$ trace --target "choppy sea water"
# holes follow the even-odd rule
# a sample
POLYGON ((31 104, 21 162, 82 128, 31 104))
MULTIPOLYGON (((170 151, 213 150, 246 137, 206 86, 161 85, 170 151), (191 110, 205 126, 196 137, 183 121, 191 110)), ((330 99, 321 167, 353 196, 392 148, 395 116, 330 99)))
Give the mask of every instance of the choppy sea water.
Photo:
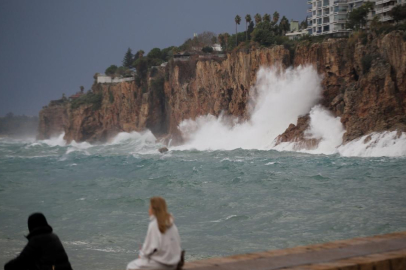
POLYGON ((188 260, 283 248, 342 239, 406 230, 406 157, 345 157, 338 155, 313 155, 304 153, 238 149, 227 151, 200 151, 189 149, 181 151, 171 147, 169 153, 161 154, 156 150, 160 147, 148 133, 142 135, 122 137, 106 145, 93 146, 85 143, 66 145, 60 139, 38 142, 0 139, 0 263, 3 264, 16 255, 26 245, 27 218, 30 213, 38 211, 43 212, 64 244, 74 269, 124 269, 127 263, 135 258, 137 250, 143 242, 148 224, 148 201, 151 196, 162 196, 166 198, 170 212, 174 215, 188 260))

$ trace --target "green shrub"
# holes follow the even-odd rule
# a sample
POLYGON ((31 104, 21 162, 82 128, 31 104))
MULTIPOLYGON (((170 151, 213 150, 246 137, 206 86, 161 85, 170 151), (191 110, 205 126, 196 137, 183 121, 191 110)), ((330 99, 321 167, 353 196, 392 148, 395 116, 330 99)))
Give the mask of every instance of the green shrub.
POLYGON ((113 94, 110 90, 108 91, 109 95, 109 99, 110 103, 113 103, 114 101, 114 95, 113 94))
POLYGON ((362 45, 366 45, 368 41, 368 34, 365 32, 361 32, 359 37, 361 41, 362 45))
POLYGON ((367 74, 369 71, 371 67, 372 63, 372 59, 373 59, 371 55, 366 55, 362 57, 361 61, 363 72, 363 74, 367 74))
POLYGON ((98 94, 92 93, 88 93, 76 99, 71 102, 71 107, 72 109, 76 109, 83 105, 92 104, 92 108, 93 110, 97 110, 100 109, 102 102, 103 97, 102 93, 96 93, 98 94))
POLYGON ((209 46, 206 46, 202 48, 202 51, 205 53, 212 53, 213 52, 213 48, 209 46))
POLYGON ((106 75, 114 75, 116 72, 118 68, 116 65, 112 65, 106 69, 105 72, 106 75))
POLYGON ((150 71, 150 77, 155 77, 158 73, 158 69, 156 67, 152 67, 150 71))
POLYGON ((151 80, 151 86, 150 84, 151 90, 152 91, 153 91, 160 94, 164 92, 164 78, 162 77, 160 78, 156 78, 158 79, 151 80))

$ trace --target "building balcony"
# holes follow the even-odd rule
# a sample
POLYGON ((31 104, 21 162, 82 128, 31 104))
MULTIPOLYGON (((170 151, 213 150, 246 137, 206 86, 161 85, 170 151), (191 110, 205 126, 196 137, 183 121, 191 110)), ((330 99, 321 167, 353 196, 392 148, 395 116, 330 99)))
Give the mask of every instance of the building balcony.
POLYGON ((311 5, 312 3, 312 1, 310 0, 306 2, 308 3, 306 4, 311 5))
POLYGON ((347 4, 348 3, 347 0, 335 0, 334 3, 334 5, 343 4, 347 4))
POLYGON ((393 18, 389 16, 382 16, 380 19, 381 22, 384 22, 393 20, 393 18))
POLYGON ((332 31, 336 33, 342 32, 341 33, 347 32, 351 32, 351 30, 349 29, 336 29, 332 31))
POLYGON ((375 9, 375 14, 377 15, 383 13, 383 8, 379 8, 381 9, 375 9))
POLYGON ((383 13, 390 11, 392 9, 393 9, 394 6, 386 6, 388 7, 384 7, 382 10, 383 13))
POLYGON ((308 13, 312 13, 312 9, 308 9, 307 12, 308 13))

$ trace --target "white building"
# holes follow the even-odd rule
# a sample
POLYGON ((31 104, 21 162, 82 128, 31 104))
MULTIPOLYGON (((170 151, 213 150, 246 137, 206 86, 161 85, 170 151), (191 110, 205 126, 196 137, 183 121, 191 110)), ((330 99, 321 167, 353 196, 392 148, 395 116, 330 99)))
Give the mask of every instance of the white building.
MULTIPOLYGON (((351 30, 346 28, 347 17, 349 12, 356 8, 360 7, 366 0, 309 0, 306 2, 310 5, 307 11, 310 15, 308 18, 308 27, 307 29, 310 35, 316 36, 318 35, 333 34, 337 36, 348 34, 351 30)), ((381 21, 387 21, 392 19, 386 13, 396 5, 406 3, 406 0, 370 0, 370 2, 374 2, 375 6, 369 19, 372 19, 373 16, 378 15, 381 21)))
POLYGON ((119 77, 111 78, 113 77, 103 74, 98 74, 97 77, 97 83, 116 83, 132 81, 134 80, 134 77, 129 77, 125 78, 119 77))
POLYGON ((221 52, 222 50, 222 48, 220 44, 216 43, 217 44, 213 44, 212 49, 213 47, 213 51, 217 51, 221 52))
POLYGON ((382 21, 383 22, 392 20, 392 19, 389 15, 388 17, 388 12, 395 6, 399 4, 406 4, 406 0, 376 0, 375 2, 375 6, 374 10, 376 15, 379 16, 381 22, 382 21))
POLYGON ((304 36, 308 35, 308 31, 305 29, 302 30, 289 32, 290 33, 286 33, 286 35, 290 40, 294 40, 299 39, 304 36))

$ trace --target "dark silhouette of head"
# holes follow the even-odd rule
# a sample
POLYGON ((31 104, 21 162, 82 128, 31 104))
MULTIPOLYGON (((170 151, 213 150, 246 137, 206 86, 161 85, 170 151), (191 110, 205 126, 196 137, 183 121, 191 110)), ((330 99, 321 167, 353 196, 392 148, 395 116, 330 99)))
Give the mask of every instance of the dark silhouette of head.
POLYGON ((28 225, 29 231, 30 233, 39 228, 51 228, 51 230, 52 230, 51 226, 47 223, 47 221, 45 217, 42 213, 34 213, 30 215, 28 219, 28 225))

